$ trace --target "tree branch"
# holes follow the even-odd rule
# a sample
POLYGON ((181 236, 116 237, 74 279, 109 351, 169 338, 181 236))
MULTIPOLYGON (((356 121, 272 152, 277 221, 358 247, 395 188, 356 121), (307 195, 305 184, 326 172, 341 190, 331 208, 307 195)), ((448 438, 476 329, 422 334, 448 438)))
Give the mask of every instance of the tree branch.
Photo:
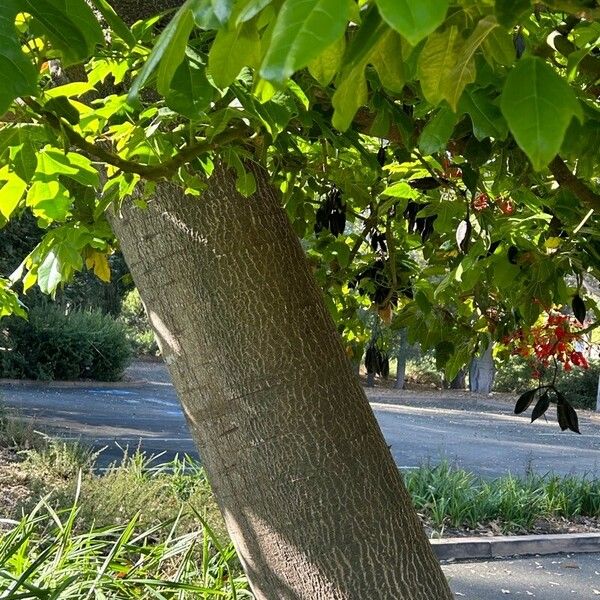
POLYGON ((591 208, 600 212, 600 195, 588 187, 583 181, 573 174, 562 158, 557 155, 550 164, 549 168, 557 183, 562 187, 571 191, 582 201, 591 208))
POLYGON ((203 140, 184 147, 176 154, 166 161, 153 165, 147 165, 125 159, 96 144, 90 142, 77 132, 65 120, 46 110, 32 98, 26 98, 24 102, 51 127, 66 138, 70 145, 84 152, 92 158, 113 166, 126 173, 135 173, 148 180, 154 180, 167 179, 173 176, 179 168, 200 155, 216 149, 235 140, 242 139, 248 136, 249 132, 247 126, 230 128, 217 135, 211 140, 203 140))

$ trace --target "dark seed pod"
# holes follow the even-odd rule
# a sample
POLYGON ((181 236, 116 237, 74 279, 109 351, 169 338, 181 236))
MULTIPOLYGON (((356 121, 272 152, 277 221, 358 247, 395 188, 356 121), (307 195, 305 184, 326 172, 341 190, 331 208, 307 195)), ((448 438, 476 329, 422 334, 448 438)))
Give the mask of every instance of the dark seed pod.
POLYGON ((584 300, 577 294, 573 297, 572 304, 572 308, 574 315, 581 325, 583 325, 585 320, 587 311, 584 300))
POLYGON ((378 374, 386 380, 389 375, 390 366, 389 363, 389 356, 380 353, 378 374))
POLYGON ((371 345, 366 349, 365 360, 365 366, 368 374, 374 374, 378 371, 379 365, 379 351, 375 345, 371 345))
POLYGON ((385 165, 386 159, 386 150, 384 146, 381 146, 378 151, 377 154, 377 160, 381 168, 385 165))
POLYGON ((334 236, 338 236, 344 232, 346 223, 346 206, 342 199, 341 191, 334 185, 325 195, 321 205, 316 213, 316 220, 314 230, 317 235, 325 229, 329 230, 334 236))
POLYGON ((326 207, 322 206, 316 211, 315 219, 314 232, 318 235, 323 229, 327 229, 329 225, 329 220, 327 211, 326 207))
POLYGON ((519 60, 525 51, 526 47, 525 39, 521 32, 520 32, 515 36, 513 41, 516 53, 516 58, 519 60))
POLYGON ((432 177, 425 177, 423 178, 413 179, 407 182, 414 189, 422 190, 423 191, 436 189, 440 187, 440 182, 436 179, 432 177))
POLYGON ((344 211, 336 210, 330 214, 329 219, 329 228, 331 232, 334 236, 338 236, 344 232, 346 223, 346 216, 344 211))

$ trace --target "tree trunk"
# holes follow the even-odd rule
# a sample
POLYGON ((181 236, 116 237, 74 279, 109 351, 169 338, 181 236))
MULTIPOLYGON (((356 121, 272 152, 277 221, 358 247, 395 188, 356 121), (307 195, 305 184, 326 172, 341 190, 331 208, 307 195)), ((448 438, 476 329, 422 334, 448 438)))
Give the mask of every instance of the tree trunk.
POLYGON ((375 385, 375 373, 367 373, 366 383, 367 387, 374 387, 375 385))
POLYGON ((493 382, 495 374, 495 368, 492 354, 493 344, 490 342, 484 352, 479 356, 472 359, 469 370, 469 379, 470 389, 472 392, 489 394, 492 390, 493 382))
POLYGON ((394 384, 395 389, 404 389, 405 385, 406 364, 407 358, 408 346, 407 333, 406 329, 400 329, 397 340, 398 346, 396 355, 397 361, 397 367, 395 385, 394 384))
POLYGON ((454 378, 454 379, 450 381, 449 385, 449 389, 462 390, 466 389, 466 383, 465 381, 466 377, 465 370, 461 369, 454 378))
POLYGON ((109 216, 145 305, 227 525, 257 599, 272 600, 336 599, 450 600, 452 596, 361 387, 350 366, 333 323, 307 265, 303 251, 264 172, 253 166, 259 190, 249 199, 236 192, 234 175, 218 165, 200 199, 186 196, 173 184, 161 184, 146 211, 126 206, 122 214, 109 216))

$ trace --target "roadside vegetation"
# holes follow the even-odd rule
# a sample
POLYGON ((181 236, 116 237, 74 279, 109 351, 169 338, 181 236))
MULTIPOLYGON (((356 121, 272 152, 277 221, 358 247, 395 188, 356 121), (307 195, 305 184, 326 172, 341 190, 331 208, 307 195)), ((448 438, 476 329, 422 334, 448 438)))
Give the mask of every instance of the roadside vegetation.
MULTIPOLYGON (((81 598, 90 595, 109 598, 252 598, 229 538, 202 465, 187 456, 164 462, 160 456, 148 457, 142 453, 125 451, 122 460, 103 470, 95 468, 98 455, 83 444, 52 438, 38 431, 36 425, 3 408, 0 417, 0 595, 30 593, 39 598, 81 598)), ((509 476, 487 481, 444 462, 436 465, 428 464, 405 473, 405 481, 429 536, 516 534, 535 532, 600 531, 600 479, 533 475, 522 479, 509 476)))

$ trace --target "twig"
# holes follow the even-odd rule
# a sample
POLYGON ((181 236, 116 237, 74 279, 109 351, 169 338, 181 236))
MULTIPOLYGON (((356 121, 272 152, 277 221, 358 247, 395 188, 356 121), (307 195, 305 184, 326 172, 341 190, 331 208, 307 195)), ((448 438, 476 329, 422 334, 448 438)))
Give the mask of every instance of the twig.
POLYGON ((561 157, 557 155, 552 161, 549 166, 551 172, 558 184, 562 187, 571 191, 581 200, 591 208, 600 212, 600 195, 595 192, 587 186, 584 182, 574 175, 561 157))
POLYGON ((24 101, 31 108, 51 127, 65 137, 70 144, 97 160, 113 166, 124 172, 137 174, 148 180, 159 180, 165 178, 169 178, 176 173, 178 169, 196 157, 233 141, 248 136, 248 130, 245 126, 228 129, 217 135, 211 140, 205 140, 183 147, 179 152, 169 159, 156 165, 146 165, 125 159, 87 140, 73 129, 67 122, 53 113, 47 111, 33 99, 28 98, 24 101))

